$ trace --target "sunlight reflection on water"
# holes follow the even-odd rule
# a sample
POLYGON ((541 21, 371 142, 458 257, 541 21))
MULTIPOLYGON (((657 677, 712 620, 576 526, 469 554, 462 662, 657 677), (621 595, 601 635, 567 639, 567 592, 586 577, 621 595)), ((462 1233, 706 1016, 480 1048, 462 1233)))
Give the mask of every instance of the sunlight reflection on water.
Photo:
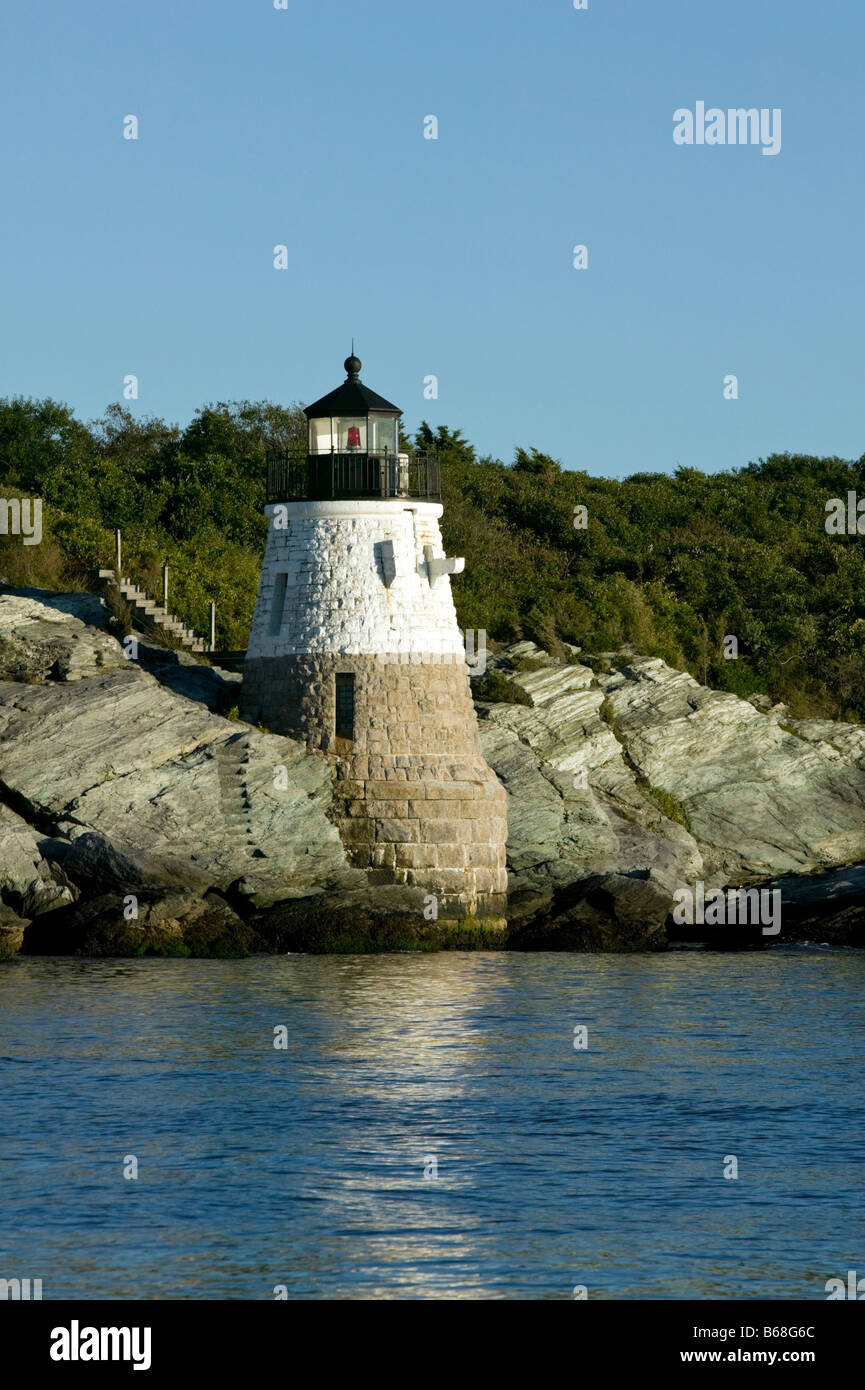
POLYGON ((498 953, 340 957, 285 956, 224 961, 17 959, 0 968, 0 1125, 4 1170, 0 1225, 0 1275, 43 1277, 45 1298, 272 1298, 274 1284, 287 1284, 290 1297, 569 1297, 576 1282, 600 1298, 823 1298, 825 1279, 865 1261, 861 1189, 865 1110, 860 1085, 865 953, 776 949, 761 953, 616 956, 498 953), (588 1051, 573 1050, 574 1024, 589 1027, 588 1051), (122 1179, 126 1154, 139 1158, 139 1180, 122 1179), (727 1154, 739 1157, 739 1180, 721 1177, 727 1154), (424 1180, 424 1159, 436 1157, 438 1179, 424 1180), (272 1046, 279 1024, 289 1032, 285 1051, 272 1046))

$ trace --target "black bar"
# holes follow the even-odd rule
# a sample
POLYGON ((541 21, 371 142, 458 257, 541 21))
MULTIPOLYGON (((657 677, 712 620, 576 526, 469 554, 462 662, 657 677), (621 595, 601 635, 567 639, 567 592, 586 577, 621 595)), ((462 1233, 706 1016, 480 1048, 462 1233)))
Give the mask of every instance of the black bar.
POLYGON ((267 454, 266 499, 268 503, 348 498, 401 497, 440 500, 440 464, 435 455, 409 455, 404 474, 399 454, 341 453, 332 450, 329 456, 274 451, 267 454))
MULTIPOLYGON (((3 1305, 4 1343, 15 1351, 16 1377, 25 1385, 38 1370, 40 1383, 68 1384, 70 1378, 115 1385, 122 1379, 135 1386, 134 1355, 140 1362, 140 1383, 165 1385, 169 1371, 205 1385, 211 1377, 223 1380, 232 1361, 248 1375, 251 1356, 259 1366, 285 1366, 287 1351, 299 1334, 297 1318, 284 1303, 304 1301, 304 1336, 308 1341, 317 1316, 325 1347, 333 1338, 333 1317, 326 1299, 317 1298, 314 1283, 300 1289, 291 1281, 280 1299, 268 1285, 279 1286, 279 1275, 262 1273, 261 1300, 216 1302, 204 1300, 18 1302, 3 1305), (118 1329, 117 1346, 127 1359, 84 1359, 82 1349, 101 1351, 100 1329, 118 1329), (52 1356, 52 1350, 70 1355, 69 1361, 52 1356)), ((807 1382, 826 1386, 840 1369, 848 1376, 860 1359, 863 1321, 855 1305, 839 1306, 821 1299, 788 1301, 658 1301, 576 1300, 569 1289, 536 1299, 509 1295, 505 1281, 496 1295, 480 1291, 477 1301, 494 1303, 486 1317, 505 1319, 500 1326, 503 1356, 514 1335, 515 1304, 536 1303, 530 1322, 561 1340, 560 1351, 573 1350, 576 1333, 581 1365, 594 1363, 616 1381, 631 1372, 642 1383, 648 1370, 663 1373, 676 1367, 698 1372, 713 1363, 730 1373, 733 1366, 802 1367, 807 1382)), ((368 1336, 370 1323, 383 1330, 419 1315, 418 1331, 430 1332, 428 1298, 415 1315, 387 1300, 388 1313, 375 1314, 368 1300, 353 1314, 350 1278, 338 1305, 341 1337, 356 1345, 361 1341, 350 1330, 356 1315, 355 1333, 368 1336)), ((424 1352, 425 1367, 452 1376, 453 1354, 449 1339, 432 1337, 424 1352)), ((455 1311, 460 1327, 466 1314, 464 1294, 461 1312, 455 1311)), ((399 1289, 397 1282, 391 1291, 400 1302, 399 1289)), ((489 1345, 483 1353, 488 1371, 489 1345)))

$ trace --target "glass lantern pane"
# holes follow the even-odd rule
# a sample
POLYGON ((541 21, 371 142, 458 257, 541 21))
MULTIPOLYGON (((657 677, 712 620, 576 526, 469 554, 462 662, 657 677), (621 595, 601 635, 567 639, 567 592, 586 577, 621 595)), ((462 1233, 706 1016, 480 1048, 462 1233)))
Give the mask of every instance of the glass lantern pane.
POLYGON ((338 452, 366 451, 367 420, 363 417, 344 417, 336 421, 338 441, 338 452))
POLYGON ((382 453, 386 450, 390 453, 397 453, 397 420, 393 417, 380 417, 370 416, 370 422, 373 440, 371 451, 377 453, 382 453))
POLYGON ((329 416, 309 420, 309 452, 314 454, 319 453, 330 453, 332 445, 332 422, 329 416))

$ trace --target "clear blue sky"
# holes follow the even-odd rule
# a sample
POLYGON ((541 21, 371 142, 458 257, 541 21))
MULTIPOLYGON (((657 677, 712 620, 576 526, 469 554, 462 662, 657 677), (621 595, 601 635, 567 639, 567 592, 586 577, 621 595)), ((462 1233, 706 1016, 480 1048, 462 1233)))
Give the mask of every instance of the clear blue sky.
POLYGON ((185 423, 197 406, 221 399, 312 400, 338 384, 353 333, 367 384, 400 405, 411 430, 423 418, 461 428, 480 450, 510 461, 515 445, 536 446, 574 467, 609 476, 687 465, 713 471, 783 450, 858 457, 865 451, 864 295, 865 4, 857 0, 591 0, 583 13, 568 0, 288 0, 287 11, 261 0, 6 0, 0 25, 3 152, 1 393, 55 397, 88 419, 119 398, 127 372, 141 380, 135 411, 185 423), (782 108, 782 151, 774 158, 753 147, 678 147, 672 140, 674 109, 707 105, 782 108), (723 400, 724 374, 738 375, 740 399, 723 400), (126 114, 140 118, 138 142, 121 138, 126 114), (589 270, 572 268, 574 244, 589 246, 589 270), (273 246, 288 245, 289 270, 273 269, 273 246), (423 400, 425 375, 439 377, 439 400, 423 400), (438 117, 439 140, 423 139, 423 118, 438 117))

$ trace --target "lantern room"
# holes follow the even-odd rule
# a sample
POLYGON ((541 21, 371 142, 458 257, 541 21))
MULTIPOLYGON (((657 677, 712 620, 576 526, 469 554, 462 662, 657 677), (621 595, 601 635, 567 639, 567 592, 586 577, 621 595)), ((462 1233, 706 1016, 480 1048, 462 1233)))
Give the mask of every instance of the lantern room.
POLYGON ((361 361, 352 353, 345 361, 346 379, 341 385, 303 410, 308 424, 307 451, 301 454, 295 449, 267 451, 267 502, 416 498, 440 500, 439 460, 434 453, 417 453, 400 447, 399 425, 401 409, 360 382, 361 361))
POLYGON ((341 454, 397 455, 399 449, 398 423, 401 410, 365 386, 359 378, 362 363, 354 354, 345 360, 346 380, 342 385, 305 409, 308 425, 308 450, 310 455, 341 454))

